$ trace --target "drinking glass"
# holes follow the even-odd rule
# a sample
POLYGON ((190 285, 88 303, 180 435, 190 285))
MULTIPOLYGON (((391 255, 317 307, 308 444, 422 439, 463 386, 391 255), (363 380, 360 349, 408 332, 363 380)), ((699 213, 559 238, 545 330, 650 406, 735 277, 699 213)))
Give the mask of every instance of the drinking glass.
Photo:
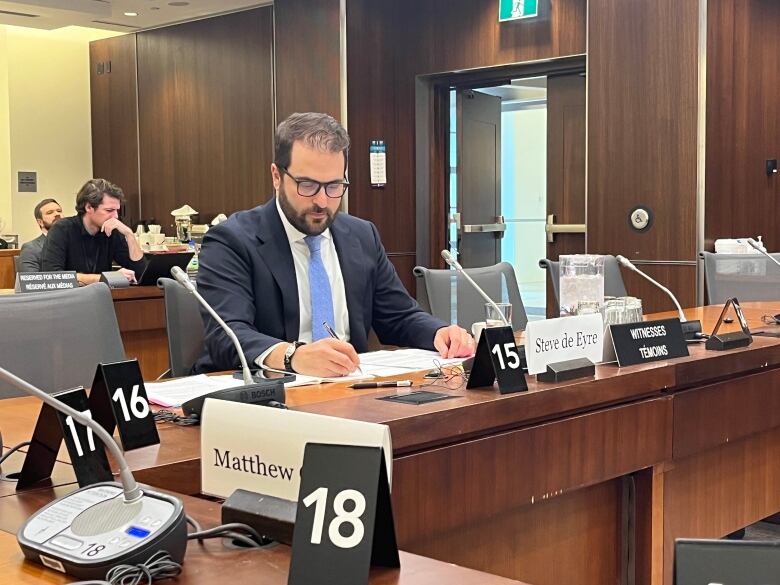
POLYGON ((512 307, 511 303, 497 303, 495 304, 498 309, 498 313, 491 303, 485 303, 486 319, 486 327, 503 327, 508 323, 511 328, 512 321, 512 307))

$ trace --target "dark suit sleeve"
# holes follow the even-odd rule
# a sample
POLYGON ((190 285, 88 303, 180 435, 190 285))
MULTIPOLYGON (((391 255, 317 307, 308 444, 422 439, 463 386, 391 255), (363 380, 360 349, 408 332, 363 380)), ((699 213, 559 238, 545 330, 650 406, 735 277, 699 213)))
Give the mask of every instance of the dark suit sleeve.
MULTIPOLYGON (((252 280, 252 266, 246 242, 228 227, 221 225, 210 229, 205 236, 199 257, 199 269, 197 279, 198 291, 234 332, 250 365, 267 349, 282 341, 262 333, 255 327, 256 303, 262 303, 262 298, 256 298, 252 280)), ((237 368, 240 362, 233 344, 225 332, 205 309, 201 309, 205 327, 205 344, 214 370, 223 370, 237 368)))
POLYGON ((373 319, 372 325, 380 341, 385 344, 434 350, 433 341, 437 330, 448 325, 444 322, 423 311, 418 304, 410 295, 400 280, 394 267, 387 257, 375 226, 371 224, 376 266, 374 294, 373 319))
POLYGON ((41 271, 62 271, 66 270, 67 254, 69 231, 64 223, 56 222, 49 231, 41 255, 41 271))
POLYGON ((41 270, 42 248, 34 243, 36 241, 31 241, 22 245, 19 256, 19 272, 37 272, 41 270))

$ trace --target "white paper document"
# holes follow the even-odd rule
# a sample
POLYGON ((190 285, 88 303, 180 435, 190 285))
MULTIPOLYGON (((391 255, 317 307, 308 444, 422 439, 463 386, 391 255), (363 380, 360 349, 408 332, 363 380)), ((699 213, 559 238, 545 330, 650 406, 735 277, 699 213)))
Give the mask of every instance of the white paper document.
POLYGON ((442 366, 449 366, 462 363, 464 358, 453 358, 447 359, 443 358, 435 351, 416 349, 400 349, 398 350, 384 350, 360 354, 360 366, 364 374, 376 376, 388 376, 401 375, 416 371, 430 370, 435 368, 437 363, 442 366))
POLYGON ((241 380, 235 379, 231 376, 209 376, 199 375, 158 382, 149 382, 144 384, 149 401, 154 404, 168 408, 181 406, 184 402, 215 391, 238 386, 242 384, 241 380))

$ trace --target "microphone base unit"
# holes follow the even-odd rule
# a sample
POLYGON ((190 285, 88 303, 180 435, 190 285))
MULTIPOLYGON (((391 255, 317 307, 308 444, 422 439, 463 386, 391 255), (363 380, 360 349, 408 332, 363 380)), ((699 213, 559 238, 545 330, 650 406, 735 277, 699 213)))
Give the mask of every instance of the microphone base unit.
POLYGON ((752 337, 741 331, 726 333, 718 335, 711 335, 704 345, 707 350, 712 350, 721 351, 745 347, 749 346, 752 342, 752 337))
POLYGON ((192 399, 182 404, 182 410, 186 416, 200 417, 202 412, 204 403, 207 398, 211 398, 251 404, 261 404, 284 407, 285 401, 285 392, 283 380, 267 380, 253 384, 220 390, 192 399))
POLYGON ((176 563, 182 563, 187 548, 187 526, 182 501, 170 495, 146 489, 140 499, 130 503, 124 502, 124 490, 119 482, 105 482, 84 487, 54 501, 33 514, 17 533, 17 539, 26 559, 63 573, 85 580, 104 579, 108 571, 116 565, 145 563, 156 551, 166 550, 176 563))
POLYGON ((681 321, 681 325, 683 334, 683 339, 687 341, 690 340, 702 339, 702 325, 700 320, 689 320, 687 321, 681 321))

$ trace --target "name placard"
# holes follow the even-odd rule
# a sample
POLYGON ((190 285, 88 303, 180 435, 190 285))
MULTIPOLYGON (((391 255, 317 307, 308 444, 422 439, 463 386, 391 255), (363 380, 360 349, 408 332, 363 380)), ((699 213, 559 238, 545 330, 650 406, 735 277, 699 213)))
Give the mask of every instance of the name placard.
POLYGON ((684 339, 681 324, 679 318, 614 325, 610 325, 608 335, 620 367, 663 360, 680 357, 685 357, 689 355, 688 349, 684 339))
POLYGON ((604 337, 602 317, 598 312, 593 314, 528 322, 526 333, 526 358, 528 366, 528 373, 533 375, 545 372, 549 364, 585 357, 595 364, 602 360, 604 337))
POLYGON ((249 404, 206 399, 201 420, 201 490, 204 494, 226 498, 238 488, 297 502, 304 452, 307 443, 318 443, 378 447, 384 450, 388 479, 392 472, 392 448, 389 428, 384 425, 249 404))
POLYGON ((33 272, 17 273, 15 291, 19 293, 29 293, 79 288, 76 271, 64 271, 62 272, 33 272))

